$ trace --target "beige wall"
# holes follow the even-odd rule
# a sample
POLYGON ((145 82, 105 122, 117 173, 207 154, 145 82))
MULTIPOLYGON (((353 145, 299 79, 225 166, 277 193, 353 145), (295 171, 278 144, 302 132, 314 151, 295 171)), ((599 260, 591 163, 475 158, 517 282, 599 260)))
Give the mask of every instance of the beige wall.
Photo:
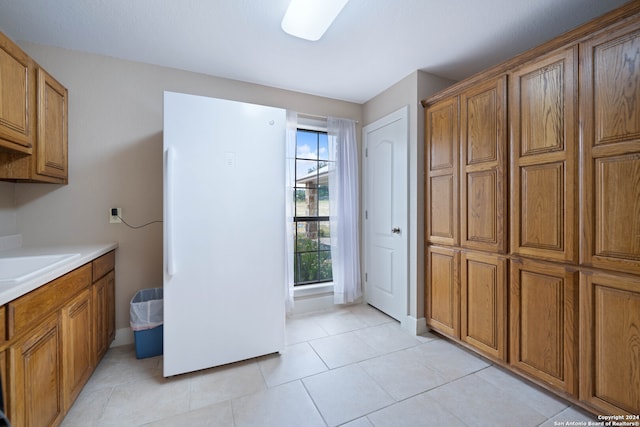
POLYGON ((358 120, 357 136, 360 144, 361 128, 404 106, 409 104, 409 174, 410 250, 408 315, 418 319, 423 316, 423 227, 422 223, 423 165, 423 111, 419 101, 454 82, 419 71, 414 72, 363 105, 309 95, 162 67, 27 43, 21 43, 22 48, 69 89, 69 185, 25 184, 0 183, 0 236, 21 232, 25 245, 50 245, 117 241, 120 245, 117 255, 117 328, 128 328, 129 300, 138 289, 162 285, 162 225, 154 224, 139 230, 132 230, 121 224, 108 224, 109 207, 121 207, 126 221, 134 225, 162 219, 162 95, 164 90, 197 94, 279 107, 316 115, 344 117, 358 120))
MULTIPOLYGON (((134 225, 162 219, 162 97, 165 90, 195 94, 280 107, 317 115, 329 115, 354 119, 362 123, 362 105, 166 68, 27 43, 20 43, 23 49, 69 89, 69 186, 1 183, 0 188, 0 235, 22 232, 25 245, 38 244, 53 245, 71 243, 120 242, 117 257, 116 318, 117 328, 127 328, 129 320, 129 300, 139 288, 162 286, 162 224, 154 224, 139 230, 132 230, 121 224, 108 224, 109 207, 121 207, 126 221, 134 225)), ((203 188, 203 183, 193 183, 203 188)))
MULTIPOLYGON (((420 71, 415 71, 397 83, 363 105, 363 118, 365 126, 407 105, 409 106, 409 199, 409 271, 408 275, 409 285, 407 313, 413 321, 418 322, 423 318, 424 285, 423 222, 423 197, 424 191, 423 180, 424 168, 423 164, 424 114, 420 101, 440 90, 451 85, 454 81, 442 78, 420 71)), ((412 329, 417 325, 406 325, 412 329)))
POLYGON ((15 206, 15 184, 8 182, 0 182, 0 236, 4 236, 18 233, 17 226, 17 212, 15 206))

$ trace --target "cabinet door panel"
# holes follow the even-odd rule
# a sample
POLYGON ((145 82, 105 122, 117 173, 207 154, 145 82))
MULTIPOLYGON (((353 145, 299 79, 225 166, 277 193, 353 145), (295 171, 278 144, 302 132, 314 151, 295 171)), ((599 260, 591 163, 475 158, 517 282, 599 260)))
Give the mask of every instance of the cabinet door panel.
POLYGON ((623 412, 634 414, 640 413, 640 360, 638 346, 640 339, 640 279, 602 273, 581 274, 581 296, 582 300, 581 329, 581 377, 580 398, 586 401, 605 413, 619 414, 623 412))
POLYGON ((38 71, 38 139, 36 149, 36 173, 54 178, 67 179, 67 174, 67 101, 67 89, 41 68, 38 71))
POLYGON ((570 272, 561 266, 524 260, 511 262, 510 305, 510 345, 511 351, 510 362, 515 368, 571 394, 577 394, 577 366, 576 359, 578 324, 576 273, 570 272))
POLYGON ((107 301, 105 305, 107 310, 106 315, 106 328, 107 332, 106 334, 107 342, 106 346, 108 350, 108 348, 115 339, 115 271, 110 271, 107 277, 107 291, 106 293, 107 301))
POLYGON ((71 407, 92 372, 94 364, 93 337, 92 328, 87 326, 92 324, 92 295, 88 288, 62 309, 62 319, 63 341, 62 346, 64 405, 66 412, 71 407))
POLYGON ((112 270, 92 285, 93 305, 93 332, 94 354, 96 363, 104 356, 115 336, 115 272, 112 270))
POLYGON ((35 117, 32 113, 33 103, 32 98, 34 87, 32 81, 33 77, 33 63, 25 53, 3 34, 0 33, 0 90, 0 146, 8 148, 24 153, 30 154, 32 150, 32 122, 35 117))
POLYGON ((430 160, 428 164, 430 170, 434 171, 436 170, 453 168, 455 164, 458 141, 458 106, 456 100, 449 100, 430 108, 427 112, 427 117, 430 131, 428 139, 430 160))
POLYGON ((439 102, 428 107, 425 112, 425 117, 427 129, 425 154, 426 176, 425 200, 426 204, 425 215, 426 234, 428 242, 437 244, 454 245, 459 244, 459 221, 458 164, 459 160, 458 111, 458 97, 453 97, 439 102))
POLYGON ((640 206, 640 153, 623 156, 609 157, 595 160, 595 197, 595 219, 597 226, 597 232, 595 244, 595 254, 602 257, 617 257, 640 261, 640 206))
POLYGON ((565 76, 564 61, 560 61, 519 74, 520 104, 519 102, 521 124, 520 154, 524 156, 547 152, 562 151, 565 145, 564 122, 564 92, 565 76))
POLYGON ((591 51, 594 76, 595 126, 595 145, 640 138, 640 82, 638 68, 640 64, 640 33, 632 32, 601 43, 595 42, 591 51))
POLYGON ((461 336, 462 340, 473 346, 488 356, 505 361, 507 352, 506 345, 507 332, 506 328, 507 320, 506 259, 491 255, 472 253, 462 253, 461 258, 461 336))
POLYGON ((438 176, 430 178, 430 209, 429 222, 432 240, 438 239, 446 242, 451 241, 455 238, 454 209, 455 202, 454 177, 447 175, 443 176, 438 176))
POLYGON ((577 209, 577 172, 576 161, 577 155, 576 96, 577 68, 577 47, 573 46, 547 55, 510 73, 510 114, 513 139, 511 146, 511 254, 549 260, 576 263, 578 259, 577 209))
POLYGON ((500 114, 504 114, 505 108, 502 104, 504 98, 502 87, 493 84, 488 87, 474 89, 462 94, 461 103, 461 126, 463 134, 462 140, 466 154, 466 164, 472 164, 496 161, 498 157, 498 151, 503 142, 504 125, 500 114))
POLYGON ((506 77, 504 76, 467 90, 460 96, 461 112, 460 136, 461 142, 460 195, 461 246, 470 248, 502 253, 506 252, 507 223, 505 213, 507 198, 506 170, 507 134, 506 77))
POLYGON ((501 233, 503 215, 502 211, 498 212, 503 206, 499 206, 498 182, 499 178, 494 170, 467 173, 465 195, 466 193, 465 210, 462 214, 463 222, 463 237, 464 241, 463 246, 482 247, 492 247, 499 243, 498 237, 501 233))
POLYGON ((581 241, 581 263, 590 266, 633 273, 640 271, 640 54, 640 22, 636 20, 616 27, 586 42, 581 45, 581 122, 583 126, 583 154, 584 170, 581 194, 582 207, 581 212, 584 229, 581 241))
POLYGON ((459 270, 459 252, 453 249, 428 247, 427 299, 426 303, 427 311, 427 324, 434 329, 455 338, 460 338, 460 324, 459 319, 460 315, 459 270))
POLYGON ((61 338, 58 314, 50 318, 25 339, 18 341, 9 349, 11 366, 10 371, 11 396, 10 417, 12 425, 29 427, 58 425, 64 413, 61 392, 60 337, 61 338))
POLYGON ((93 286, 94 320, 94 340, 95 358, 96 362, 99 361, 106 352, 108 347, 107 344, 107 309, 106 304, 107 298, 107 278, 106 276, 97 281, 93 286))
POLYGON ((534 250, 538 248, 562 252, 564 245, 564 220, 563 216, 565 179, 564 168, 564 162, 554 163, 521 167, 520 192, 521 196, 520 243, 521 248, 528 248, 534 250))

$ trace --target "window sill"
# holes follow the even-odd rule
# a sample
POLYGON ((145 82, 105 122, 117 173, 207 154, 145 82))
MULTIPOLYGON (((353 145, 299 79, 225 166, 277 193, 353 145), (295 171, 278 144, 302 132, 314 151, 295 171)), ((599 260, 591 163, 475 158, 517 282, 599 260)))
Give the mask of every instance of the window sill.
POLYGON ((333 287, 333 282, 326 282, 328 283, 323 283, 299 286, 294 288, 294 298, 303 297, 309 297, 326 294, 332 294, 334 286, 333 287))

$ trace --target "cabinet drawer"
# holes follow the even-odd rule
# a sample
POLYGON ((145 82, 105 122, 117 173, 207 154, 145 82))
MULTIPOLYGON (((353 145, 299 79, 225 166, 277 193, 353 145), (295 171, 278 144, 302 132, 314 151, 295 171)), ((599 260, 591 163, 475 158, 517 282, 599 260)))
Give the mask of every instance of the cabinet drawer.
POLYGON ((93 278, 92 282, 96 281, 109 272, 115 268, 115 251, 112 251, 96 259, 92 263, 93 271, 93 278))
POLYGON ((27 294, 8 304, 8 314, 9 318, 8 327, 8 334, 10 338, 27 330, 29 326, 61 306, 75 295, 91 284, 91 268, 89 264, 85 265, 27 294))

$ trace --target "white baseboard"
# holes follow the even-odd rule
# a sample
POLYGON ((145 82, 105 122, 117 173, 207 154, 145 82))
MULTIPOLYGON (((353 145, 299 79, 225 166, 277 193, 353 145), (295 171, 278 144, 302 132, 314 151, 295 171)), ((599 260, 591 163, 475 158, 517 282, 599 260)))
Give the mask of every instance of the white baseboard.
POLYGON ((322 311, 335 308, 333 292, 329 294, 321 295, 317 295, 309 297, 295 298, 294 302, 294 306, 292 312, 293 315, 308 313, 318 311, 322 311))
POLYGON ((134 336, 133 331, 129 328, 121 328, 116 330, 115 338, 110 347, 115 347, 134 344, 134 336))
POLYGON ((412 316, 407 315, 403 321, 401 322, 401 326, 408 331, 414 335, 419 336, 429 331, 426 324, 426 318, 422 317, 423 318, 416 318, 412 316))

